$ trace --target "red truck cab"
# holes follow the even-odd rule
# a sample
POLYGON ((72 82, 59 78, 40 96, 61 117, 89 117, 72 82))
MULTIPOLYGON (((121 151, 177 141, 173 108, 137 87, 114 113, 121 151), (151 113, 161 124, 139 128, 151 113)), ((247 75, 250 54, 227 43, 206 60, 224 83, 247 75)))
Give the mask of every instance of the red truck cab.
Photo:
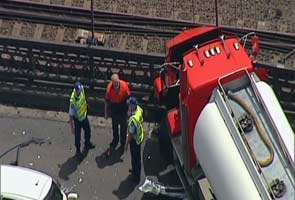
POLYGON ((165 121, 168 137, 170 139, 165 138, 171 146, 174 161, 175 161, 179 172, 187 182, 182 181, 186 188, 199 188, 194 186, 197 182, 194 180, 203 175, 201 166, 196 153, 196 143, 194 143, 195 137, 198 133, 196 130, 196 125, 201 114, 204 109, 210 102, 213 92, 222 85, 233 81, 237 82, 241 79, 245 77, 245 73, 249 74, 255 71, 261 79, 266 80, 267 76, 264 70, 255 70, 253 63, 247 52, 237 37, 225 37, 220 29, 216 27, 199 27, 184 31, 168 42, 166 62, 155 82, 155 93, 158 100, 166 105, 167 109, 167 113, 165 121))

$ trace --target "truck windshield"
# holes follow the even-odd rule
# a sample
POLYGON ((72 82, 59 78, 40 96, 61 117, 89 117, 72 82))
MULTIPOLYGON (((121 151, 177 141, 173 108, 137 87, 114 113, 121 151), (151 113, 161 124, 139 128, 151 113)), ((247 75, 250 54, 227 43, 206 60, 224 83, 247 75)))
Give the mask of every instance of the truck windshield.
POLYGON ((47 195, 44 199, 45 200, 63 200, 63 196, 60 189, 59 188, 53 180, 52 183, 52 184, 50 189, 47 195))

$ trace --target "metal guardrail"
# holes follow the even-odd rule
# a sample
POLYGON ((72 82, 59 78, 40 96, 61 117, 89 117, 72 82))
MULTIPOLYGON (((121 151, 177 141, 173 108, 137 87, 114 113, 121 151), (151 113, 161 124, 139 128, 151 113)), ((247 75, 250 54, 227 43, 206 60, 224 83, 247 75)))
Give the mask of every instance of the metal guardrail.
POLYGON ((89 47, 78 44, 63 44, 52 42, 43 42, 32 40, 25 40, 14 38, 0 37, 0 43, 1 63, 2 69, 1 74, 17 76, 30 79, 40 79, 48 81, 63 82, 71 83, 79 77, 85 80, 89 85, 98 84, 102 81, 109 80, 113 72, 119 73, 122 78, 131 82, 145 85, 152 85, 156 74, 156 68, 163 63, 163 54, 146 54, 99 47, 89 47), (55 73, 55 77, 50 75, 55 73))
POLYGON ((295 112, 295 70, 286 69, 275 66, 265 63, 257 63, 256 66, 258 67, 262 67, 267 69, 269 76, 269 80, 277 96, 279 97, 280 101, 285 103, 288 110, 293 111, 295 112))
MULTIPOLYGON (((0 37, 0 79, 3 91, 14 93, 16 100, 18 92, 34 94, 32 91, 41 91, 43 96, 52 96, 54 102, 57 97, 66 99, 72 89, 72 84, 77 80, 81 80, 86 86, 88 96, 93 98, 93 102, 102 102, 104 98, 105 89, 112 73, 119 73, 121 77, 131 83, 134 94, 139 97, 140 101, 146 106, 157 110, 157 105, 153 100, 153 86, 155 77, 158 75, 159 66, 166 60, 163 54, 146 54, 135 52, 125 51, 100 47, 88 47, 77 44, 63 44, 52 42, 43 42, 31 40, 23 40, 16 38, 12 38, 0 37), (144 97, 148 97, 146 101, 142 100, 144 97), (14 90, 14 86, 19 89, 14 90)), ((257 63, 256 66, 266 68, 269 72, 270 77, 270 82, 282 105, 286 112, 295 117, 295 71, 284 69, 265 63, 257 63)), ((67 106, 63 105, 59 106, 67 110, 67 106)), ((9 98, 4 97, 9 101, 9 98)))
POLYGON ((68 99, 75 81, 80 80, 84 84, 89 102, 92 108, 89 113, 102 115, 103 105, 106 87, 111 77, 112 73, 119 73, 120 77, 130 83, 133 95, 137 96, 140 102, 147 111, 148 118, 152 120, 161 110, 161 106, 153 103, 153 81, 157 75, 160 66, 163 62, 163 55, 150 54, 148 55, 135 52, 121 51, 99 47, 89 47, 78 44, 63 44, 52 42, 43 42, 31 40, 23 40, 16 38, 6 38, 0 36, 0 83, 1 81, 0 96, 1 102, 9 104, 14 103, 21 106, 36 107, 46 109, 67 111, 68 107, 68 99))

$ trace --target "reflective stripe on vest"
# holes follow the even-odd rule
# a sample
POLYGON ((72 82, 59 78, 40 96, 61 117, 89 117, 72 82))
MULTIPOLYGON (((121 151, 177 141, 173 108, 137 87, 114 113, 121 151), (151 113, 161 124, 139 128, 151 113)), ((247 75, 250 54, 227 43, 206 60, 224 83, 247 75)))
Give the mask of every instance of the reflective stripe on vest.
POLYGON ((128 121, 128 127, 132 124, 132 121, 136 128, 136 132, 135 139, 137 144, 141 144, 143 142, 144 138, 143 121, 143 111, 141 107, 137 105, 137 109, 135 114, 130 117, 128 121))
POLYGON ((78 100, 76 97, 76 94, 74 89, 71 95, 70 102, 74 107, 76 111, 77 115, 79 121, 83 121, 86 118, 87 114, 87 102, 86 102, 84 89, 83 89, 78 100))

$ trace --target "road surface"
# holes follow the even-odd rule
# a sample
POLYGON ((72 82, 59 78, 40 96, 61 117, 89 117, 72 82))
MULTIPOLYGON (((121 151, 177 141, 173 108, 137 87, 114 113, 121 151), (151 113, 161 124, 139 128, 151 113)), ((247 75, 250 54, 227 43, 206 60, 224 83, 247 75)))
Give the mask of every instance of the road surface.
MULTIPOLYGON (((0 155, 12 147, 23 142, 30 140, 32 137, 44 139, 45 143, 41 145, 31 144, 21 149, 18 165, 39 170, 55 178, 66 192, 77 192, 80 200, 111 200, 122 199, 135 200, 142 199, 146 200, 151 199, 173 199, 161 196, 157 196, 148 194, 143 194, 138 188, 144 181, 145 177, 160 181, 165 184, 174 186, 180 184, 173 166, 164 159, 160 154, 156 137, 146 135, 146 139, 144 145, 142 145, 142 157, 143 165, 141 182, 137 186, 130 181, 128 170, 130 167, 130 155, 129 150, 122 155, 117 152, 110 158, 106 159, 103 154, 107 148, 111 138, 111 126, 110 119, 106 120, 98 117, 89 117, 92 131, 92 140, 97 147, 89 152, 80 163, 74 156, 75 152, 74 141, 74 137, 70 132, 67 113, 11 107, 0 105, 0 155)), ((9 164, 16 161, 16 149, 0 159, 0 164, 9 164)), ((145 129, 147 134, 152 125, 146 124, 145 129)))

